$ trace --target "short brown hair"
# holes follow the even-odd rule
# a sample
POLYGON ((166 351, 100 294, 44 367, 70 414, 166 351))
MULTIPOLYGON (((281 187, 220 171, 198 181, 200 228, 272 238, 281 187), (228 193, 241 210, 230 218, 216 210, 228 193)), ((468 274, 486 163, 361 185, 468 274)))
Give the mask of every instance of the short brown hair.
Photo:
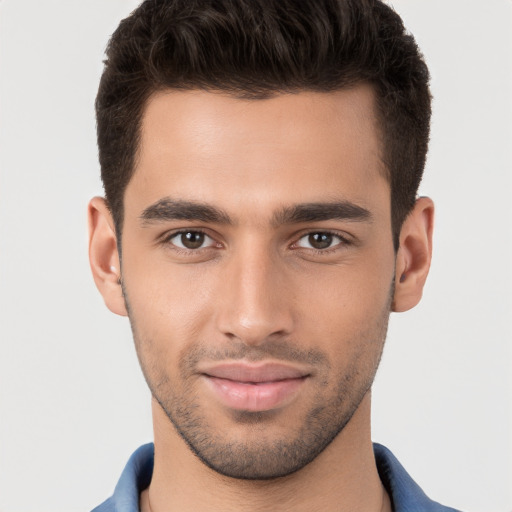
POLYGON ((164 89, 189 89, 222 90, 239 97, 259 99, 283 92, 312 91, 328 92, 363 82, 372 84, 376 94, 377 113, 383 146, 383 157, 390 180, 393 235, 396 248, 401 226, 414 204, 425 163, 428 145, 431 107, 428 69, 412 35, 406 32, 401 18, 388 6, 379 0, 146 0, 127 18, 123 20, 111 38, 107 47, 105 65, 96 100, 98 142, 101 171, 107 202, 113 215, 119 237, 122 229, 124 193, 134 171, 140 138, 140 127, 145 106, 151 94, 164 89))

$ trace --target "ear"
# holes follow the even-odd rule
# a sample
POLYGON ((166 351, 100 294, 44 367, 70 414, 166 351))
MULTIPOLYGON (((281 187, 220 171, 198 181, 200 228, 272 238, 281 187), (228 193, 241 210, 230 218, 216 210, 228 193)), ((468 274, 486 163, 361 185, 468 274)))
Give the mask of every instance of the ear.
POLYGON ((432 239, 434 215, 434 205, 431 199, 426 197, 422 197, 417 200, 413 209, 404 222, 400 234, 400 244, 396 259, 395 273, 396 277, 395 289, 392 310, 396 312, 406 311, 417 305, 421 298, 424 286, 430 266, 432 254, 432 239))
POLYGON ((109 309, 118 315, 127 316, 126 306, 122 292, 120 261, 113 219, 104 199, 100 197, 95 197, 90 202, 88 208, 89 238, 89 260, 95 283, 109 309))

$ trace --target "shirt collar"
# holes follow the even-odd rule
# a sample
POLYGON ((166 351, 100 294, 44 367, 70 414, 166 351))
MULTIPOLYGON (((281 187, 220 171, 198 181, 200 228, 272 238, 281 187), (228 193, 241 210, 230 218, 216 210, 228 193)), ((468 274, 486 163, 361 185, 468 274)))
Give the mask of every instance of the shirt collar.
MULTIPOLYGON (((379 476, 391 499, 394 512, 408 512, 412 511, 431 512, 458 512, 454 509, 445 507, 429 499, 422 490, 409 475, 390 450, 380 444, 374 443, 374 450, 379 476)), ((154 458, 154 447, 153 442, 139 447, 130 458, 119 480, 112 497, 91 512, 139 512, 139 501, 140 493, 149 486, 152 477, 154 458)))

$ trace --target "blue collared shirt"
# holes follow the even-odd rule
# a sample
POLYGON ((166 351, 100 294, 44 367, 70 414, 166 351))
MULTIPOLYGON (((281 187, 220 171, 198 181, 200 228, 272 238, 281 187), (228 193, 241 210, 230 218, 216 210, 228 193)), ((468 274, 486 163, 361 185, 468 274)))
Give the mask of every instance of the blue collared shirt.
MULTIPOLYGON (((391 452, 382 445, 374 444, 374 451, 378 470, 381 480, 389 495, 392 502, 394 512, 459 512, 454 509, 443 506, 429 499, 421 489, 412 479, 391 452)), ((140 493, 149 486, 152 477, 154 457, 154 445, 150 442, 136 450, 129 460, 120 478, 113 495, 102 504, 91 512, 139 512, 139 501, 140 493)))

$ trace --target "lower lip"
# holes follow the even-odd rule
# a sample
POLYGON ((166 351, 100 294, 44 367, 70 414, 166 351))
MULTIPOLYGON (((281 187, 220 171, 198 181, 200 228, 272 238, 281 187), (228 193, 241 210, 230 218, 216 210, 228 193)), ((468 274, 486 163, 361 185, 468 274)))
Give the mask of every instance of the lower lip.
POLYGON ((211 388, 223 405, 233 409, 254 412, 263 412, 278 408, 288 404, 294 397, 307 378, 300 378, 258 383, 248 383, 235 381, 209 376, 205 376, 211 388))

